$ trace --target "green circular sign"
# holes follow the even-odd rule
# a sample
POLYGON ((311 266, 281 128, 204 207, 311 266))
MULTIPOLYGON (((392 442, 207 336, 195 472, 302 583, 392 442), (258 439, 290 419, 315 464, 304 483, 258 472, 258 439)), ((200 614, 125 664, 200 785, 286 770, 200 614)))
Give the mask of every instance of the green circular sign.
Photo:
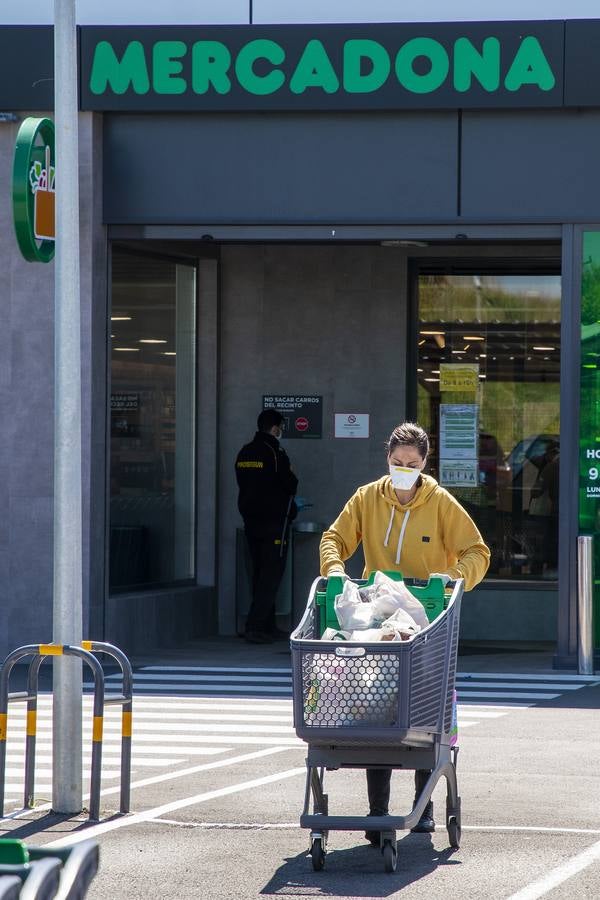
POLYGON ((28 117, 22 122, 17 135, 13 171, 13 215, 17 241, 23 257, 29 261, 50 262, 55 254, 55 133, 54 124, 50 119, 28 117))

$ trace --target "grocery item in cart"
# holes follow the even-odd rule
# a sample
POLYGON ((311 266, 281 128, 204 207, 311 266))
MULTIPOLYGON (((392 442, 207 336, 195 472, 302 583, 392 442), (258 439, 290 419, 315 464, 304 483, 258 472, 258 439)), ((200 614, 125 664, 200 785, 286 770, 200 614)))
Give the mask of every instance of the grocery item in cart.
POLYGON ((306 725, 334 727, 358 723, 391 726, 397 718, 398 684, 395 659, 339 657, 324 653, 314 653, 303 674, 308 690, 305 690, 304 719, 306 725))
POLYGON ((421 628, 426 628, 429 622, 423 606, 410 592, 403 581, 396 581, 379 571, 374 576, 373 583, 359 588, 357 584, 349 579, 345 581, 342 593, 335 598, 335 612, 342 631, 377 628, 399 610, 405 611, 412 620, 421 628))

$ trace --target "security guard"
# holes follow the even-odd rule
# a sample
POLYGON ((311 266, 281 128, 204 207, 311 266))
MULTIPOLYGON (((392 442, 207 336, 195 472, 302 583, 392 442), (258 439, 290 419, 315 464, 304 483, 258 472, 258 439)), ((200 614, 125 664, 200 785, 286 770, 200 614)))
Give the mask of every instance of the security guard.
POLYGON ((298 512, 294 501, 298 480, 291 469, 289 458, 280 445, 284 423, 284 417, 275 409, 264 409, 258 417, 256 433, 253 440, 241 449, 236 460, 236 474, 239 490, 238 507, 244 521, 245 533, 252 563, 252 603, 247 617, 244 638, 251 643, 269 643, 281 636, 276 627, 275 610, 275 599, 285 569, 289 526, 298 512))

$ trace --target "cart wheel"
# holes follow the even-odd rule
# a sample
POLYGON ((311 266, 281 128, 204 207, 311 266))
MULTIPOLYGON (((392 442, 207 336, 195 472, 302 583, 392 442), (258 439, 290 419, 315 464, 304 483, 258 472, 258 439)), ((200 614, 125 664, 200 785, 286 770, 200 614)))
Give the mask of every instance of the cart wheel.
POLYGON ((386 840, 383 846, 382 851, 384 859, 384 868, 386 873, 390 873, 395 872, 397 863, 397 851, 395 846, 390 840, 386 840))
POLYGON ((313 840, 310 851, 312 860, 313 869, 316 871, 320 871, 324 868, 325 862, 325 853, 321 837, 313 840))
POLYGON ((460 849, 461 831, 460 819, 454 816, 450 816, 447 823, 447 828, 450 844, 453 849, 460 849))

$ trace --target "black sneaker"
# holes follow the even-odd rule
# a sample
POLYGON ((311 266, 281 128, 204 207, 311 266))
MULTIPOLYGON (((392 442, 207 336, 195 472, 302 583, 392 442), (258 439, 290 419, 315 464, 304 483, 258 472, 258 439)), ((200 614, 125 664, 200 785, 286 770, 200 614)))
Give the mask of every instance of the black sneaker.
POLYGON ((435 833, 435 822, 433 818, 433 803, 431 800, 426 806, 422 815, 416 826, 411 829, 412 833, 435 833))
POLYGON ((274 639, 272 636, 264 632, 260 631, 249 630, 244 633, 244 639, 248 642, 256 644, 265 644, 272 643, 274 639))
POLYGON ((289 640, 290 634, 288 631, 283 630, 276 628, 269 632, 272 639, 275 641, 289 640))

